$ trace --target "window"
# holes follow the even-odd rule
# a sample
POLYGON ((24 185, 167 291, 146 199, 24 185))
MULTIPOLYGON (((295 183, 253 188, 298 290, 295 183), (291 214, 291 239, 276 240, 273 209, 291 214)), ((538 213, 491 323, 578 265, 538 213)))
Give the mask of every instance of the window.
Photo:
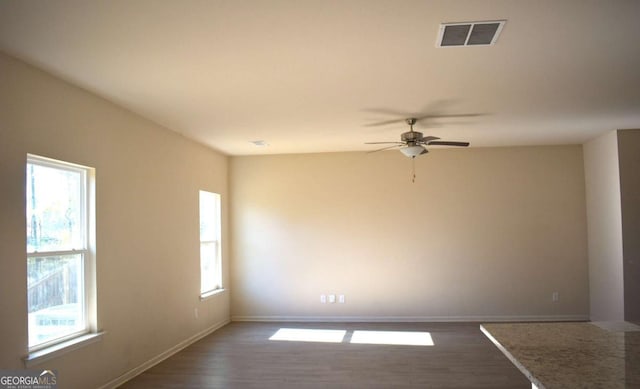
POLYGON ((217 290, 222 288, 221 273, 221 224, 220 195, 215 193, 199 191, 200 217, 200 240, 201 296, 205 296, 217 290))
POLYGON ((92 249, 93 203, 92 179, 93 169, 28 154, 26 177, 26 211, 28 330, 28 342, 30 351, 37 350, 89 332, 95 317, 94 312, 90 312, 90 307, 94 307, 94 254, 92 249))

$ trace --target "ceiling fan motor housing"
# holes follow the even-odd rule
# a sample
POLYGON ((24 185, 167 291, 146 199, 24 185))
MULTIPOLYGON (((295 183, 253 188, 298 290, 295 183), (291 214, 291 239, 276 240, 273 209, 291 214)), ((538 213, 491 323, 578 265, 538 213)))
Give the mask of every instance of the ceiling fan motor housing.
POLYGON ((416 142, 422 140, 423 136, 424 135, 420 132, 414 131, 410 131, 401 134, 401 140, 404 142, 416 142))

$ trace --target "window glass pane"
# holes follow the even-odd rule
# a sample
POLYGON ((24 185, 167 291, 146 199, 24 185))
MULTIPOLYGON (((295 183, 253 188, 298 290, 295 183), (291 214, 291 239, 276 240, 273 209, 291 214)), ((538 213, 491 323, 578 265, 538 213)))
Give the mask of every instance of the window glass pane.
POLYGON ((219 199, 219 194, 202 191, 200 191, 200 241, 213 241, 218 239, 218 227, 219 199))
POLYGON ((27 252, 59 251, 84 248, 83 203, 83 172, 50 167, 32 163, 27 163, 27 208, 26 213, 27 221, 27 252))
POLYGON ((218 275, 219 271, 218 254, 218 245, 216 241, 212 243, 201 243, 201 292, 206 292, 216 289, 220 286, 218 275))
POLYGON ((83 254, 40 257, 28 257, 28 312, 29 348, 85 329, 85 320, 83 294, 83 254))

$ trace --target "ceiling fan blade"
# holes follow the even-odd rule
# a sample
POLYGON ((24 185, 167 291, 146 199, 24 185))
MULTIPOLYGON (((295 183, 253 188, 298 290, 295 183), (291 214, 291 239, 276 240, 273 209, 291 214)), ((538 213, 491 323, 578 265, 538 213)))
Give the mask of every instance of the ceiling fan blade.
POLYGON ((366 108, 361 111, 368 112, 386 115, 400 117, 405 118, 414 117, 412 116, 416 114, 414 113, 413 113, 386 108, 375 107, 371 108, 366 108))
POLYGON ((423 143, 427 144, 432 141, 434 141, 440 139, 439 137, 431 136, 426 136, 422 138, 420 142, 423 143))
POLYGON ((487 114, 481 113, 467 113, 465 114, 429 114, 417 117, 416 118, 417 121, 428 119, 451 118, 466 117, 474 117, 483 116, 487 114))
POLYGON ((383 148, 370 151, 367 151, 367 153, 372 153, 382 151, 393 148, 400 147, 403 145, 401 144, 397 145, 388 146, 383 148))
POLYGON ((393 124, 406 122, 405 121, 404 117, 403 119, 395 119, 382 121, 368 124, 365 124, 364 127, 368 127, 383 126, 393 124))
POLYGON ((440 145, 445 146, 453 146, 468 147, 470 143, 468 142, 445 141, 444 141, 431 141, 426 144, 430 146, 436 145, 436 146, 440 145))
POLYGON ((367 124, 364 125, 364 127, 368 127, 383 126, 394 124, 405 123, 408 118, 415 118, 417 123, 431 120, 431 121, 439 119, 456 118, 477 117, 487 115, 483 113, 468 113, 466 114, 435 114, 417 115, 413 115, 409 114, 408 116, 395 119, 386 120, 367 124))
POLYGON ((404 144, 404 142, 400 142, 397 141, 393 142, 365 142, 365 144, 395 144, 400 145, 404 144))

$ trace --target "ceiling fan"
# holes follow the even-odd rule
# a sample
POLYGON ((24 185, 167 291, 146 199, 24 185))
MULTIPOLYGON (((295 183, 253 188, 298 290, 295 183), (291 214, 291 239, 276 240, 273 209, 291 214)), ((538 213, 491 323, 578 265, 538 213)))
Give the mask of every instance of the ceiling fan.
POLYGON ((369 151, 369 153, 398 148, 405 156, 413 158, 429 152, 425 146, 447 146, 468 147, 470 142, 446 141, 441 141, 440 138, 432 136, 424 136, 422 132, 414 131, 413 127, 419 119, 415 118, 408 118, 404 120, 410 127, 410 131, 401 134, 401 141, 391 142, 365 142, 365 144, 391 144, 380 149, 369 151))

